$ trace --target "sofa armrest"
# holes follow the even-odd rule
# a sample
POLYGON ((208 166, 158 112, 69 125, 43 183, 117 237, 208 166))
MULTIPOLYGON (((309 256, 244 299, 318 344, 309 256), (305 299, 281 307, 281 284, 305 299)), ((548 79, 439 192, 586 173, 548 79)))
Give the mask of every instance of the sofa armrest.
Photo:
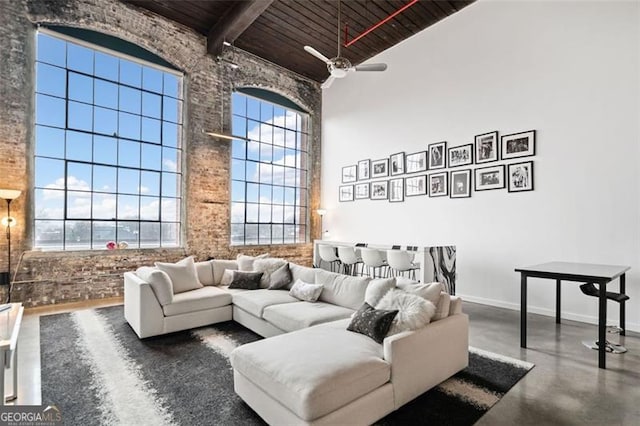
POLYGON ((468 365, 468 316, 464 314, 458 314, 433 322, 419 330, 401 333, 385 338, 383 343, 384 359, 391 364, 391 380, 394 391, 394 400, 396 409, 460 371, 468 365))
POLYGON ((125 318, 139 337, 143 338, 152 336, 162 334, 164 330, 164 314, 161 306, 150 284, 141 279, 134 272, 126 272, 124 275, 124 314, 125 318))

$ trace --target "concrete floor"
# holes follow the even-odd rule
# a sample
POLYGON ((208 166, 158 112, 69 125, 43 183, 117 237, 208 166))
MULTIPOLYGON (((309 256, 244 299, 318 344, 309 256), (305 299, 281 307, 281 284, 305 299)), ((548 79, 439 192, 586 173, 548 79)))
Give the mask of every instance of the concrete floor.
MULTIPOLYGON (((464 310, 470 317, 470 345, 479 348, 531 362, 537 365, 489 411, 477 424, 484 425, 640 425, 640 334, 632 333, 622 338, 612 335, 610 340, 622 342, 630 351, 623 355, 607 355, 607 370, 597 369, 597 352, 582 346, 581 341, 595 339, 597 332, 596 326, 565 320, 562 325, 556 325, 554 318, 530 314, 529 319, 528 349, 520 349, 519 344, 519 312, 477 304, 465 303, 464 310)), ((88 308, 96 304, 83 305, 33 311, 25 314, 20 335, 18 382, 18 398, 16 404, 41 404, 40 382, 39 315, 72 309, 88 308)))

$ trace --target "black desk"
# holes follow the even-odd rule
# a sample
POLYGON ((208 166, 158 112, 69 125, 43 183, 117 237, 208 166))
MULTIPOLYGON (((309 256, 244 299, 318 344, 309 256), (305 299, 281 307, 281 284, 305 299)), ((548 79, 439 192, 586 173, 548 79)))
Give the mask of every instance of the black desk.
MULTIPOLYGON (((606 338, 606 329, 607 309, 606 284, 619 277, 620 285, 620 293, 625 293, 625 273, 631 268, 627 266, 589 264, 561 262, 551 262, 533 266, 516 268, 515 271, 521 273, 521 348, 527 348, 527 277, 556 279, 556 323, 560 323, 561 293, 561 280, 583 283, 593 283, 599 286, 598 342, 604 342, 606 338)), ((604 343, 599 343, 598 368, 606 368, 606 352, 604 343)), ((625 323, 625 301, 620 303, 620 322, 621 334, 624 335, 626 330, 625 323)))

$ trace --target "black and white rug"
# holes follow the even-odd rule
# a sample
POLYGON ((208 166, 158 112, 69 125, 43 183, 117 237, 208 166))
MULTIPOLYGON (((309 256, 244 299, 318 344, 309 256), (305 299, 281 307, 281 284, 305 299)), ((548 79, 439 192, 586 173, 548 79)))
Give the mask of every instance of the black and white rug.
MULTIPOLYGON (((65 425, 188 425, 197 424, 240 425, 263 424, 262 420, 233 392, 233 373, 227 357, 235 347, 261 338, 237 323, 229 322, 140 341, 124 319, 121 306, 40 317, 40 330, 42 382, 42 403, 55 405, 60 409, 65 425)), ((532 368, 533 364, 471 348, 469 367, 380 421, 380 425, 426 424, 472 425, 532 368)))

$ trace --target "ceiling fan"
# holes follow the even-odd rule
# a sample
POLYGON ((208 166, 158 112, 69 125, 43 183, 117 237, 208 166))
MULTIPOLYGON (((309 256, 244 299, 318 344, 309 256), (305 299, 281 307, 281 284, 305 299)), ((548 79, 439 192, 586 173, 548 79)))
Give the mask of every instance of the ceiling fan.
POLYGON ((338 3, 338 20, 337 29, 338 49, 337 56, 330 59, 311 46, 304 46, 304 50, 324 62, 327 66, 330 76, 321 86, 324 89, 330 87, 333 82, 336 78, 344 78, 349 72, 362 71, 385 71, 388 65, 384 63, 364 64, 353 66, 347 58, 341 56, 340 30, 341 18, 341 0, 338 3))

